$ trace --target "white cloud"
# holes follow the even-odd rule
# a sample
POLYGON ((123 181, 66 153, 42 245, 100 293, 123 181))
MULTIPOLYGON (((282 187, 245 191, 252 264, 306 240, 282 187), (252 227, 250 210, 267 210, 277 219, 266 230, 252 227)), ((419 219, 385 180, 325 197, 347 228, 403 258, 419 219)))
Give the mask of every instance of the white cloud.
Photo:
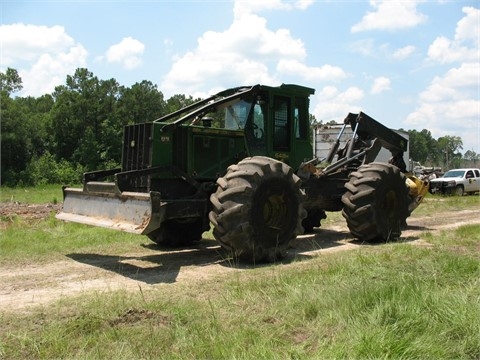
POLYGON ((36 60, 41 54, 61 52, 75 44, 74 40, 66 34, 63 27, 59 26, 49 27, 45 26, 27 25, 20 23, 0 26, 0 38, 2 45, 2 65, 11 65, 17 61, 29 61, 36 60))
POLYGON ((430 60, 443 64, 448 63, 456 62, 464 60, 474 60, 479 58, 478 48, 469 48, 465 46, 462 46, 461 42, 457 41, 452 41, 447 38, 442 36, 435 39, 428 49, 428 56, 430 60))
POLYGON ((371 56, 375 54, 376 54, 375 43, 373 39, 363 39, 354 42, 350 44, 350 50, 355 53, 358 53, 364 56, 371 56))
MULTIPOLYGON (((476 93, 479 89, 480 69, 480 63, 464 63, 460 67, 450 69, 442 76, 436 76, 432 81, 428 88, 420 94, 420 101, 434 103, 440 107, 444 106, 444 104, 448 107, 457 101, 462 101, 466 99, 476 97, 476 93)), ((460 117, 465 116, 473 109, 466 108, 455 115, 460 117)), ((477 108, 476 111, 479 116, 480 108, 477 108)))
POLYGON ((370 5, 374 8, 374 12, 367 12, 359 23, 356 24, 351 27, 351 32, 355 33, 358 32, 372 30, 395 30, 414 27, 426 21, 427 17, 417 11, 417 4, 420 2, 412 0, 408 1, 375 0, 370 0, 370 5))
POLYGON ((222 32, 210 31, 205 32, 198 40, 196 49, 174 59, 174 64, 164 78, 160 87, 167 97, 177 93, 200 94, 205 92, 210 79, 215 79, 217 86, 226 87, 242 84, 268 83, 270 85, 280 84, 285 75, 294 75, 301 78, 314 80, 346 77, 343 70, 337 67, 326 65, 319 67, 308 67, 303 63, 307 55, 304 43, 299 38, 294 38, 287 27, 274 30, 268 28, 266 19, 254 13, 264 10, 283 10, 304 9, 310 5, 313 1, 251 1, 237 0, 234 4, 234 19, 229 28, 222 32))
POLYGON ((56 86, 65 83, 66 76, 73 73, 77 68, 86 66, 87 51, 81 46, 77 46, 69 49, 68 53, 52 54, 42 54, 34 64, 28 69, 21 69, 19 73, 23 81, 24 90, 22 92, 22 96, 38 96, 53 92, 56 86), (78 60, 83 59, 83 61, 78 60))
POLYGON ((137 40, 131 37, 127 37, 122 39, 120 43, 113 45, 107 50, 106 54, 106 58, 108 62, 113 63, 120 63, 126 70, 131 70, 141 65, 142 61, 141 57, 143 53, 145 48, 144 44, 137 40))
POLYGON ((16 68, 23 81, 23 89, 19 95, 24 96, 39 96, 53 92, 54 88, 65 81, 66 75, 73 73, 77 68, 85 66, 88 53, 84 47, 67 34, 62 26, 55 26, 49 27, 45 26, 27 25, 18 22, 17 24, 5 25, 0 26, 0 41, 2 45, 1 66, 8 66, 16 68))
POLYGON ((480 57, 480 9, 477 9, 469 7, 465 7, 461 10, 466 14, 457 24, 454 39, 451 40, 444 36, 437 37, 428 49, 428 54, 429 60, 443 64, 461 61, 478 61, 480 57))
POLYGON ((476 144, 477 150, 480 145, 480 140, 475 131, 478 127, 480 116, 480 100, 478 96, 480 76, 480 63, 465 63, 456 68, 449 69, 443 76, 436 76, 432 81, 425 91, 420 94, 418 108, 408 116, 406 120, 406 124, 429 129, 434 137, 438 137, 448 135, 458 135, 464 140, 464 144, 476 144))
POLYGON ((393 58, 397 60, 402 60, 408 58, 415 50, 416 49, 415 46, 410 45, 397 49, 393 54, 393 58))
POLYGON ((362 110, 361 106, 355 104, 364 98, 364 92, 357 87, 351 87, 342 92, 340 92, 335 86, 326 86, 315 96, 317 103, 313 110, 313 113, 317 120, 329 121, 334 120, 338 122, 342 121, 349 112, 358 112, 362 110))
POLYGON ((385 77, 379 77, 375 79, 370 92, 373 94, 378 94, 386 91, 391 89, 391 80, 385 77))
POLYGON ((260 1, 256 0, 234 0, 234 6, 233 10, 235 18, 239 18, 253 13, 257 13, 261 12, 265 10, 292 10, 297 9, 304 10, 313 4, 314 0, 295 0, 291 1, 277 0, 264 0, 260 1))
POLYGON ((474 44, 477 49, 480 45, 480 9, 475 8, 471 7, 463 7, 462 10, 467 15, 458 22, 457 27, 455 33, 455 41, 461 41, 472 40, 474 44))
POLYGON ((346 78, 347 74, 339 67, 326 64, 320 67, 310 67, 301 62, 297 60, 279 60, 277 67, 277 71, 283 74, 290 75, 290 74, 299 76, 306 80, 311 81, 334 81, 346 78))
POLYGON ((457 63, 458 65, 447 70, 441 75, 435 76, 425 90, 420 93, 418 106, 406 119, 405 124, 429 129, 434 137, 449 135, 460 136, 464 142, 464 149, 470 149, 475 145, 477 152, 480 146, 479 128, 480 110, 480 100, 478 95, 480 90, 480 45, 479 41, 480 23, 480 10, 465 6, 462 10, 466 15, 457 23, 454 39, 450 39, 444 36, 436 38, 430 46, 428 52, 428 60, 433 64, 437 63, 442 64, 457 63))

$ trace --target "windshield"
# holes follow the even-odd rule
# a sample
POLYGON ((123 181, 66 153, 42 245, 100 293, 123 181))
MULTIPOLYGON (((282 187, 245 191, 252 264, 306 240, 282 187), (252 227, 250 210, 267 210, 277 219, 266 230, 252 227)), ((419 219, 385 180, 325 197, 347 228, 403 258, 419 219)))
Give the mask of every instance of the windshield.
POLYGON ((236 101, 222 104, 215 109, 215 111, 211 111, 195 121, 194 124, 217 128, 228 129, 244 129, 248 117, 253 103, 238 98, 236 101))
POLYGON ((445 178, 452 177, 457 178, 455 177, 462 178, 464 175, 465 171, 459 170, 449 170, 451 171, 447 171, 443 176, 445 178))

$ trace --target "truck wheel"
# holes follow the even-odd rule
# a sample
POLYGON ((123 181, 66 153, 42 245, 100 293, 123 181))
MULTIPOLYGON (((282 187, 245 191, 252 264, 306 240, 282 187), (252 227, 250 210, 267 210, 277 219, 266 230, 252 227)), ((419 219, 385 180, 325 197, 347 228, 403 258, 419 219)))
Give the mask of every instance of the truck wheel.
POLYGON ((311 209, 307 211, 307 217, 302 221, 302 225, 304 229, 304 233, 307 234, 312 233, 314 228, 316 227, 320 227, 321 221, 321 220, 326 218, 326 215, 324 210, 320 209, 311 209))
POLYGON ((237 164, 229 167, 226 175, 217 180, 218 187, 216 192, 211 195, 212 210, 208 216, 214 227, 213 234, 223 248, 232 253, 234 258, 238 258, 251 262, 270 262, 280 259, 285 256, 287 248, 292 240, 303 231, 301 223, 306 214, 302 204, 303 194, 300 188, 301 181, 289 166, 279 161, 266 157, 257 157, 245 158, 237 164))
POLYGON ((160 228, 152 233, 147 235, 150 239, 161 246, 172 247, 178 247, 190 245, 201 240, 204 231, 209 229, 205 228, 203 219, 200 218, 186 221, 174 220, 168 220, 164 222, 160 228))
POLYGON ((462 185, 457 185, 454 191, 454 194, 457 196, 463 196, 464 194, 464 189, 462 185))
POLYGON ((385 241, 396 239, 401 236, 401 229, 406 223, 406 219, 409 215, 408 206, 409 202, 408 189, 405 175, 395 166, 382 163, 370 163, 359 167, 356 171, 351 173, 349 182, 345 183, 346 191, 342 197, 344 207, 342 213, 352 234, 361 240, 366 241, 378 240, 385 241))

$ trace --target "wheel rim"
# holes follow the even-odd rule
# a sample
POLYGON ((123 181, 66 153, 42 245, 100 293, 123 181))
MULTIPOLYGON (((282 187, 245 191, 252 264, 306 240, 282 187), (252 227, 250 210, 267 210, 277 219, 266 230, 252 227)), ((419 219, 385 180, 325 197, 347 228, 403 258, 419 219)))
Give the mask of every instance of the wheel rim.
POLYGON ((292 210, 298 206, 296 198, 286 188, 283 182, 276 179, 265 183, 257 190, 257 195, 252 204, 254 211, 252 211, 253 218, 252 221, 256 230, 263 236, 267 238, 275 238, 288 230, 297 221, 291 221, 296 217, 292 210))
POLYGON ((287 207, 285 203, 285 198, 284 194, 271 194, 266 200, 263 207, 263 221, 267 227, 276 230, 280 231, 282 226, 285 220, 285 216, 287 212, 287 207))

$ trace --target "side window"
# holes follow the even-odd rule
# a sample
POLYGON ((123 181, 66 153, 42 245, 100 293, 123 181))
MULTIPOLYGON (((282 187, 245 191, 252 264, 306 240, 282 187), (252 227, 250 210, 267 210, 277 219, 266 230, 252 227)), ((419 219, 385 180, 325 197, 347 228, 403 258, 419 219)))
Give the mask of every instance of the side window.
POLYGON ((265 155, 267 151, 266 132, 265 126, 266 112, 267 108, 265 105, 255 104, 251 115, 249 118, 245 127, 245 135, 248 145, 250 151, 252 155, 265 155))
POLYGON ((473 178, 474 176, 473 172, 474 171, 471 170, 467 171, 466 176, 467 179, 473 178))
POLYGON ((308 129, 309 125, 308 120, 308 99, 302 98, 295 98, 294 118, 295 132, 296 139, 300 139, 305 140, 308 138, 308 129))
POLYGON ((480 177, 480 171, 478 170, 474 170, 475 174, 475 177, 480 177))
POLYGON ((290 112, 289 99, 282 97, 276 97, 274 100, 274 139, 273 146, 274 150, 288 151, 290 142, 290 112))
POLYGON ((264 139, 265 133, 264 118, 265 120, 264 112, 262 106, 258 104, 254 104, 253 121, 253 129, 254 137, 257 139, 264 139))
POLYGON ((242 100, 234 104, 225 108, 224 115, 224 128, 229 129, 243 129, 244 127, 251 108, 251 103, 244 100, 242 100))

